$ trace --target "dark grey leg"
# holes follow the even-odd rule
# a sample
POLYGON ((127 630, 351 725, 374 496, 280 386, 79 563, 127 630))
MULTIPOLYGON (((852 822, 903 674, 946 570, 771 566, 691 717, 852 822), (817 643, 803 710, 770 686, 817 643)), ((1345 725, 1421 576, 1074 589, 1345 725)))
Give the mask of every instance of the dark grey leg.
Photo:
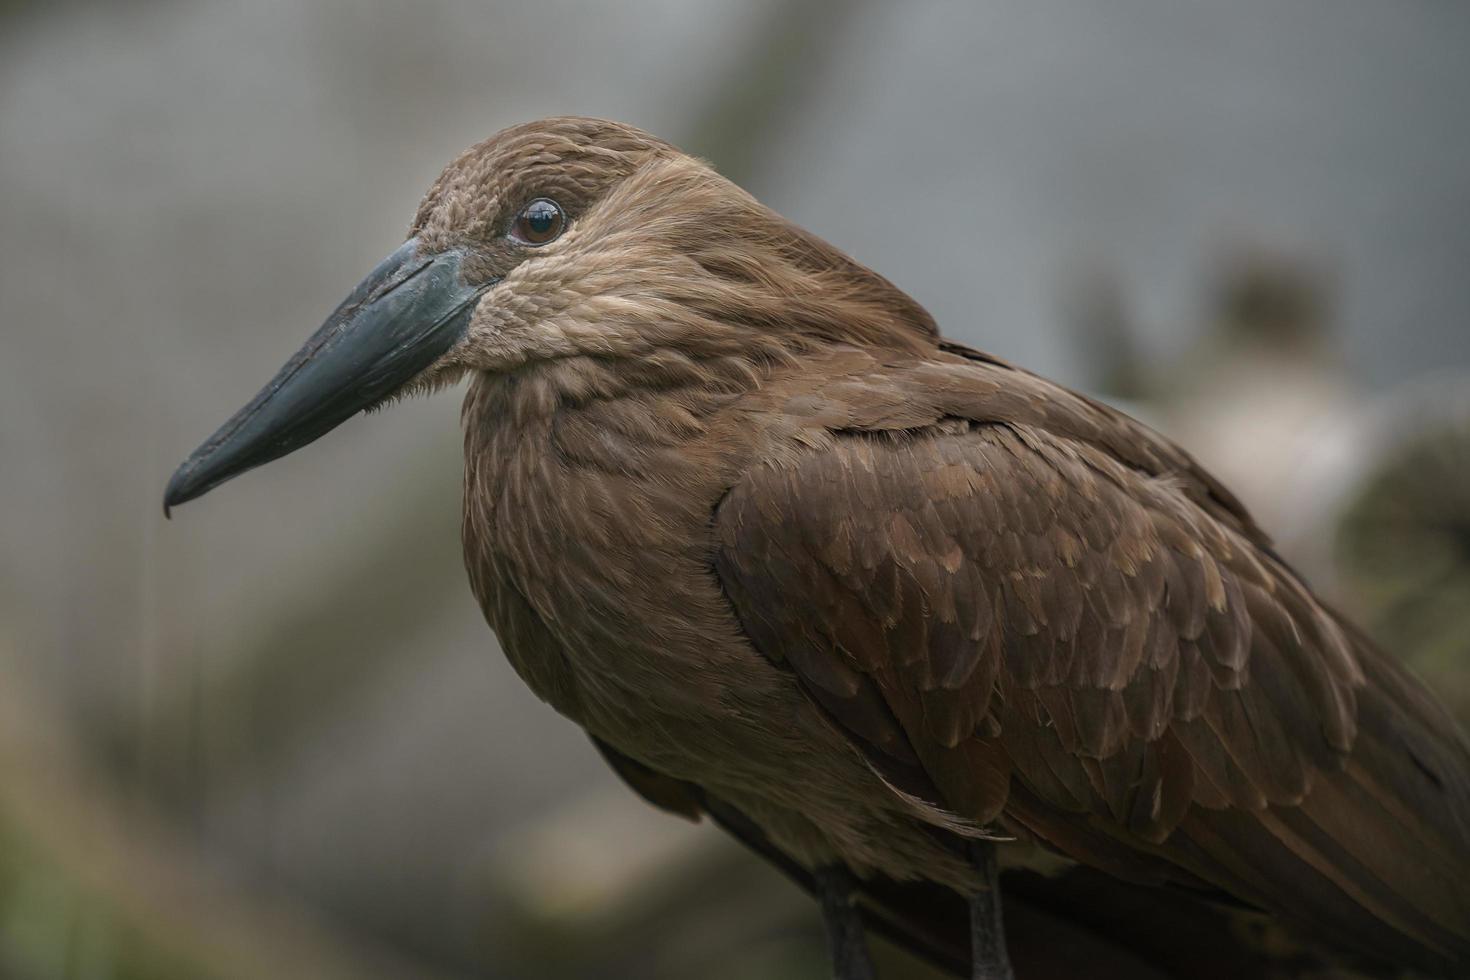
POLYGON ((970 919, 972 954, 972 980, 1015 980, 1008 957, 1002 919, 1002 905, 995 843, 979 839, 972 842, 972 854, 975 864, 987 886, 987 890, 979 892, 970 899, 970 919))
POLYGON ((855 903, 856 881, 846 867, 835 866, 816 870, 815 878, 829 940, 833 963, 834 980, 875 980, 875 974, 864 936, 862 920, 855 903))

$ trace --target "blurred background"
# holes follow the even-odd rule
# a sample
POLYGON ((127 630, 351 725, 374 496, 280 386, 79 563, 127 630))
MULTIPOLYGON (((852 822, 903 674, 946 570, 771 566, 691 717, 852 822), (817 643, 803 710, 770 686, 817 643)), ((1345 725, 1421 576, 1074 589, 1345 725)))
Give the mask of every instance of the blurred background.
MULTIPOLYGON (((711 830, 652 811, 619 786, 579 731, 534 700, 506 666, 468 591, 460 561, 458 397, 448 393, 346 425, 318 444, 163 518, 158 501, 172 467, 262 384, 357 280, 400 241, 423 190, 457 151, 506 125, 551 114, 604 115, 637 124, 700 154, 768 203, 881 271, 926 304, 948 334, 1122 405, 1187 444, 1244 496, 1293 562, 1470 716, 1470 5, 1439 0, 1116 0, 988 0, 899 4, 725 0, 497 4, 474 0, 5 0, 0 3, 0 977, 820 978, 827 968, 816 914, 791 886, 711 830)), ((890 977, 923 975, 888 951, 890 977)))

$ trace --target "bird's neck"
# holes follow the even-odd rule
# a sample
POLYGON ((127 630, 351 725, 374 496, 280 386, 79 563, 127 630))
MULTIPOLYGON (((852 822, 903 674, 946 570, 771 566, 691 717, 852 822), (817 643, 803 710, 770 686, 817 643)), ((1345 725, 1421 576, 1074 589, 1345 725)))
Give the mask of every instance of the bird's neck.
MULTIPOLYGON (((748 463, 756 438, 750 425, 736 425, 736 402, 758 382, 753 369, 684 356, 628 366, 577 357, 536 364, 508 373, 475 376, 464 406, 465 468, 463 543, 472 589, 517 671, 536 692, 563 713, 591 726, 604 696, 630 686, 668 710, 699 693, 694 686, 671 681, 663 660, 648 649, 629 659, 623 646, 589 641, 573 628, 578 624, 619 624, 633 606, 647 613, 666 607, 647 591, 651 561, 696 583, 706 565, 708 517, 724 489, 748 463), (549 652, 555 644, 575 650, 575 656, 549 652)), ((626 635, 658 638, 664 630, 644 624, 642 632, 627 623, 626 635)), ((724 622, 708 609, 700 622, 724 622)), ((693 598, 676 606, 689 609, 705 600, 693 598)))
POLYGON ((703 350, 657 350, 636 358, 612 358, 581 354, 527 364, 511 372, 475 374, 464 407, 463 421, 467 430, 500 430, 529 435, 569 424, 604 424, 627 434, 631 425, 641 431, 648 441, 662 443, 701 431, 700 419, 742 394, 758 388, 773 369, 794 363, 791 352, 783 345, 710 345, 703 350), (633 420, 647 414, 646 425, 638 426, 633 420))

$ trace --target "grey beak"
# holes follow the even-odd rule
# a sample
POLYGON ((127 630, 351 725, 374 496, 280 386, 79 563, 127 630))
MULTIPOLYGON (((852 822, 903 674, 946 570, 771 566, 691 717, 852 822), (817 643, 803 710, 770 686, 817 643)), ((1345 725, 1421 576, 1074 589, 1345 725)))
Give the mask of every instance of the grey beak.
POLYGON ((489 284, 467 285, 462 278, 463 251, 420 255, 417 239, 410 239, 374 269, 261 391, 184 461, 169 481, 164 498, 164 510, 197 497, 233 477, 307 445, 353 415, 382 401, 437 359, 465 334, 477 298, 489 284))

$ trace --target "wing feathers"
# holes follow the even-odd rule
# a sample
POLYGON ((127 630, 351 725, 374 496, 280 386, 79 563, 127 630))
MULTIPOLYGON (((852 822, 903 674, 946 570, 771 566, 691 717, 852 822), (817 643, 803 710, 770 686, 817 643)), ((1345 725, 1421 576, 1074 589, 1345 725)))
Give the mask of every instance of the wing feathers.
POLYGON ((716 570, 753 643, 768 657, 793 668, 814 698, 889 777, 908 774, 960 815, 984 822, 1016 811, 1022 786, 1034 832, 1084 861, 1116 863, 1129 847, 1351 945, 1371 936, 1409 955, 1470 956, 1470 754, 1430 698, 1322 607, 1274 555, 1236 502, 1185 456, 1155 438, 1121 447, 1115 417, 1074 397, 1070 413, 977 384, 968 396, 948 374, 927 379, 954 400, 927 428, 833 434, 796 456, 755 468, 729 493, 716 514, 716 570), (1084 815, 1094 830, 1077 834, 1044 813, 1084 815), (1098 831, 1120 843, 1093 854, 1098 831), (982 420, 1010 412, 1002 425, 982 420))

